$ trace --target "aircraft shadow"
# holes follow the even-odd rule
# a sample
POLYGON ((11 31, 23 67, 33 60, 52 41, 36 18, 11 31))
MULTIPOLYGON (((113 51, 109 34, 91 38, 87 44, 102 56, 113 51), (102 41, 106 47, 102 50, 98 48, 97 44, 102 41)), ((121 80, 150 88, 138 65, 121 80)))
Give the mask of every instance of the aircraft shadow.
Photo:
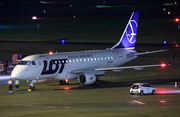
MULTIPOLYGON (((69 89, 67 90, 73 90, 88 89, 94 89, 98 88, 96 89, 103 88, 108 88, 123 87, 128 87, 130 88, 133 83, 138 83, 136 82, 143 83, 148 83, 152 85, 169 85, 168 83, 177 81, 178 83, 180 80, 180 78, 171 78, 169 79, 157 79, 153 80, 155 79, 149 80, 136 80, 128 82, 113 82, 105 81, 101 80, 100 82, 101 82, 100 86, 88 85, 82 85, 78 83, 76 83, 68 85, 62 85, 62 86, 66 86, 68 87, 69 85, 69 89), (78 85, 75 87, 70 87, 74 85, 78 85)), ((64 88, 60 89, 52 89, 55 90, 66 90, 66 88, 62 89, 64 88)), ((59 86, 61 85, 47 85, 50 86, 59 86)))

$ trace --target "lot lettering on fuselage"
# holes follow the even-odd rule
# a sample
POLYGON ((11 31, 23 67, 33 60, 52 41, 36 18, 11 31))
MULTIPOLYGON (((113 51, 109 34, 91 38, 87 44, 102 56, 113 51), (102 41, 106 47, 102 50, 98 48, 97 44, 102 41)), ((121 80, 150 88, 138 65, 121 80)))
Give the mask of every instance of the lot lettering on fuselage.
POLYGON ((59 70, 58 74, 59 73, 62 73, 63 70, 66 62, 68 60, 66 59, 52 59, 54 60, 50 60, 48 64, 48 61, 46 60, 42 61, 44 62, 44 65, 41 75, 53 74, 57 72, 59 70), (49 63, 49 68, 47 68, 47 67, 49 63), (61 68, 60 65, 60 63, 61 64, 61 68), (59 68, 60 67, 60 70, 59 68))

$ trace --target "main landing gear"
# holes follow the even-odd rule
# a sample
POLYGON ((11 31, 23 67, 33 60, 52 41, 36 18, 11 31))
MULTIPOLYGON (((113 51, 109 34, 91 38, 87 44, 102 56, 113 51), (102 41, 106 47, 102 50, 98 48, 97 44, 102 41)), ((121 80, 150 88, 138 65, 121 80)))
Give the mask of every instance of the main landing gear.
POLYGON ((69 80, 67 79, 63 80, 59 80, 60 85, 68 85, 69 84, 69 80))
MULTIPOLYGON (((67 79, 63 80, 59 80, 60 85, 68 85, 69 84, 69 80, 67 79)), ((100 85, 100 80, 97 80, 100 78, 96 78, 98 79, 95 81, 96 82, 91 85, 98 86, 100 85)))
POLYGON ((95 86, 99 86, 100 84, 100 80, 97 79, 94 84, 95 86))

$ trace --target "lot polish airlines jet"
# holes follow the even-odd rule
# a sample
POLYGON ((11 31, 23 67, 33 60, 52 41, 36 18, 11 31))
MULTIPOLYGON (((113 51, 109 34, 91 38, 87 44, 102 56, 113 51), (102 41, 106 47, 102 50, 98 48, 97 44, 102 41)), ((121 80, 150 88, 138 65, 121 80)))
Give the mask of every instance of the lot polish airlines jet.
POLYGON ((80 83, 84 85, 88 85, 92 84, 99 85, 100 83, 98 76, 104 75, 108 70, 117 71, 121 71, 124 69, 134 68, 136 70, 140 70, 144 68, 145 67, 149 67, 162 66, 161 64, 151 65, 131 66, 121 67, 117 67, 132 60, 138 57, 138 55, 153 53, 158 52, 167 51, 165 50, 160 50, 148 52, 144 52, 138 53, 135 49, 135 47, 137 31, 139 15, 139 12, 133 12, 127 25, 119 42, 109 49, 104 50, 100 50, 73 52, 61 53, 47 54, 43 54, 31 55, 26 57, 22 59, 19 63, 13 70, 11 74, 12 78, 17 79, 21 79, 28 80, 31 82, 35 82, 41 79, 47 79, 54 78, 59 80, 60 84, 69 84, 69 79, 72 79, 77 78, 80 83))

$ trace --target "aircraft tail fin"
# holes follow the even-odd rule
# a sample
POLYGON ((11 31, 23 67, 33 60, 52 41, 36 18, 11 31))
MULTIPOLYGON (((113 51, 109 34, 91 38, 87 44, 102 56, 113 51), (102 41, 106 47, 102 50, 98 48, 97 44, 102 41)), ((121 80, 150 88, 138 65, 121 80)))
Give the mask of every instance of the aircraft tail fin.
POLYGON ((136 38, 137 32, 138 23, 139 15, 139 11, 137 12, 133 12, 124 31, 121 37, 119 42, 111 48, 111 50, 114 49, 121 50, 125 50, 125 49, 129 50, 131 49, 135 49, 136 38))
POLYGON ((20 49, 20 51, 18 55, 18 59, 22 59, 22 55, 21 57, 22 53, 22 49, 20 49))

